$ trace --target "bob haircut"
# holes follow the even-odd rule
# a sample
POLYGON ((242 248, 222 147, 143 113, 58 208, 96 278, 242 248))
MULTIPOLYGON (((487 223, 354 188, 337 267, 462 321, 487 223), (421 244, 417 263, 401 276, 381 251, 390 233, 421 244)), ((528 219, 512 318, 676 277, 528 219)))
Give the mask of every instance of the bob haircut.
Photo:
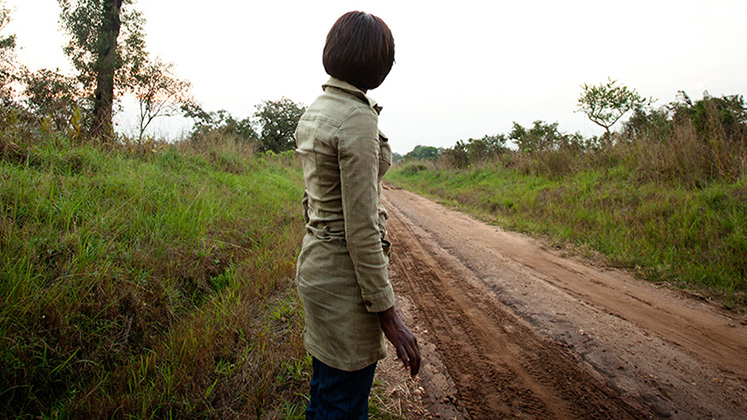
POLYGON ((323 52, 323 62, 325 70, 329 75, 349 83, 362 90, 370 90, 380 86, 392 68, 394 61, 394 41, 391 31, 382 19, 368 13, 356 11, 343 14, 335 23, 328 34, 323 52))

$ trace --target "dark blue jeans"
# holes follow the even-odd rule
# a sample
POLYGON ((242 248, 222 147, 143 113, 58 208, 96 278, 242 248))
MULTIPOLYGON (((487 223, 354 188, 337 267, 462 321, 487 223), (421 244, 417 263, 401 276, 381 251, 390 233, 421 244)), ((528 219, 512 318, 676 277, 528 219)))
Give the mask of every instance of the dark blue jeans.
POLYGON ((310 384, 310 398, 306 413, 306 420, 368 420, 368 400, 375 372, 376 363, 357 371, 348 372, 331 367, 312 357, 313 374, 310 384))

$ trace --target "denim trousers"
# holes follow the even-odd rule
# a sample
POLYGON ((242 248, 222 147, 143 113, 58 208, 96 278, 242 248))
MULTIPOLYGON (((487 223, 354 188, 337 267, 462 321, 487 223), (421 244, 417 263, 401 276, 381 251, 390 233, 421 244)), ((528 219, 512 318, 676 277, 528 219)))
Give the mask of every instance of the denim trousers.
POLYGON ((313 373, 310 384, 310 399, 306 411, 306 420, 368 420, 368 400, 375 372, 376 362, 360 370, 350 372, 337 369, 329 366, 312 357, 313 373))

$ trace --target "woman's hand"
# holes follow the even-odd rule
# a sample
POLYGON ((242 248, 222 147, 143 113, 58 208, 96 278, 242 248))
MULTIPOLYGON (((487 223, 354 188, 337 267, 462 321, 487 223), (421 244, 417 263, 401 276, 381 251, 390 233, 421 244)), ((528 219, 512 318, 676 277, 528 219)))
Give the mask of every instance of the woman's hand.
POLYGON ((394 345, 398 357, 403 363, 406 369, 409 367, 411 376, 415 377, 419 371, 421 360, 420 350, 415 337, 399 318, 395 311, 394 306, 378 314, 381 327, 387 339, 394 345))

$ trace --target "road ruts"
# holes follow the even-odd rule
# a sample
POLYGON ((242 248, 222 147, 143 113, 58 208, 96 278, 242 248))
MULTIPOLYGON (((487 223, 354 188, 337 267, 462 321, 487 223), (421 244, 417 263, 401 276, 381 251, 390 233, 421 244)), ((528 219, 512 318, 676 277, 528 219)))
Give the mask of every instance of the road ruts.
POLYGON ((390 263, 394 278, 407 295, 414 300, 418 308, 420 327, 428 329, 451 376, 457 385, 458 403, 475 419, 639 419, 652 418, 650 413, 625 401, 583 368, 567 349, 534 333, 533 328, 503 308, 484 290, 464 278, 464 270, 437 261, 425 251, 402 216, 394 208, 390 213, 389 227, 391 239, 396 245, 396 251, 390 263))
MULTIPOLYGON (((431 343, 454 386, 456 398, 451 402, 471 419, 634 419, 651 418, 704 419, 708 418, 747 419, 747 331, 745 319, 674 291, 641 282, 621 272, 599 268, 557 255, 533 240, 482 223, 409 192, 386 186, 384 203, 390 213, 389 236, 393 244, 390 268, 395 289, 413 303, 417 327, 428 332, 420 336, 431 343)), ((427 359, 422 377, 429 378, 427 359)), ((430 390, 426 379, 422 380, 426 395, 430 390)))

